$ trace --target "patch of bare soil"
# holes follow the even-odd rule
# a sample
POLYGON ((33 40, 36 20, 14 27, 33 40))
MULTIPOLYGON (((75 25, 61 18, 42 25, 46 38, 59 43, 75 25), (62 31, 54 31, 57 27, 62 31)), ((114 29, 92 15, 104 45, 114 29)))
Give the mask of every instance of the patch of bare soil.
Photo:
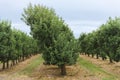
POLYGON ((0 80, 33 80, 30 78, 26 75, 19 75, 19 72, 24 69, 27 65, 29 65, 31 61, 41 55, 36 55, 32 57, 22 62, 21 62, 14 66, 9 69, 8 69, 1 71, 0 72, 0 80))
POLYGON ((94 56, 94 58, 83 55, 80 55, 80 57, 89 61, 92 63, 97 65, 107 72, 111 73, 117 76, 118 77, 120 77, 120 62, 118 62, 110 63, 109 60, 104 60, 104 61, 100 58, 101 59, 96 59, 94 56))
POLYGON ((67 71, 67 75, 65 76, 61 76, 60 71, 60 69, 56 66, 50 65, 52 66, 41 65, 37 68, 36 69, 32 74, 31 77, 35 79, 36 80, 102 80, 97 78, 99 77, 94 76, 96 75, 91 74, 87 71, 83 69, 78 65, 80 64, 77 64, 73 66, 68 66, 66 67, 67 71))

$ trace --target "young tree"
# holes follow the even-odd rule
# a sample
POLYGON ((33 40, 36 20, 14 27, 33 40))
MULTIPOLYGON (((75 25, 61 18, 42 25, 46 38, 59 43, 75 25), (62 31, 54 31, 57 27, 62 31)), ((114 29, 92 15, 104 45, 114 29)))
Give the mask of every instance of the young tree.
POLYGON ((58 65, 61 69, 61 73, 62 75, 66 75, 66 71, 65 66, 69 64, 70 65, 75 64, 75 63, 77 59, 78 54, 76 54, 76 52, 77 50, 73 48, 76 44, 72 45, 74 42, 74 38, 73 34, 66 24, 65 24, 63 20, 57 16, 53 9, 50 9, 44 6, 39 5, 35 5, 33 6, 30 4, 25 10, 24 8, 24 13, 22 14, 23 18, 22 19, 26 24, 30 26, 31 30, 31 32, 32 36, 36 39, 39 45, 39 48, 43 54, 43 57, 45 61, 45 65, 46 64, 58 65))

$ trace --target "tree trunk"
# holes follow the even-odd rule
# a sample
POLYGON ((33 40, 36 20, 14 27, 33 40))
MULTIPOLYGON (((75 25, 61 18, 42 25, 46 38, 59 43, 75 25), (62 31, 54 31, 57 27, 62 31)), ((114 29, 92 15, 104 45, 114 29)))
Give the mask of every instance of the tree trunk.
POLYGON ((3 62, 3 66, 2 69, 5 69, 5 62, 3 62))
POLYGON ((23 60, 21 55, 20 58, 20 62, 24 61, 23 60))
POLYGON ((21 57, 19 55, 18 62, 21 62, 21 57))
POLYGON ((106 57, 102 57, 102 60, 106 60, 106 57))
POLYGON ((99 54, 97 52, 96 57, 98 60, 99 58, 99 54))
POLYGON ((102 56, 102 60, 105 60, 104 56, 103 58, 102 56))
POLYGON ((64 63, 62 66, 61 64, 61 75, 66 75, 66 68, 64 63))
POLYGON ((88 58, 90 55, 91 54, 88 54, 88 58))
POLYGON ((26 57, 22 56, 23 59, 21 60, 23 61, 26 59, 24 58, 26 57))
POLYGON ((15 64, 15 60, 11 61, 13 62, 13 67, 15 64))
POLYGON ((109 58, 111 64, 112 62, 113 64, 112 58, 109 58))
POLYGON ((7 61, 7 68, 9 68, 9 61, 7 61))
POLYGON ((109 52, 108 55, 110 63, 113 63, 112 58, 109 52))
POLYGON ((92 59, 94 56, 94 54, 92 54, 92 59))
POLYGON ((17 58, 15 61, 16 65, 18 62, 17 58))

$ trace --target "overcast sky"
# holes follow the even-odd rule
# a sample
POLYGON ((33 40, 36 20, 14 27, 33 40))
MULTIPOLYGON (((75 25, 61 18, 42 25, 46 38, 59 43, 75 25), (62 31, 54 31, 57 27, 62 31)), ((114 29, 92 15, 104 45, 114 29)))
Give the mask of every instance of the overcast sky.
POLYGON ((34 4, 38 4, 45 5, 51 8, 54 8, 57 14, 62 17, 69 26, 74 33, 77 39, 79 37, 80 33, 85 32, 87 33, 97 29, 100 25, 104 23, 108 20, 109 16, 113 17, 118 16, 119 18, 120 14, 120 0, 0 0, 0 19, 3 20, 8 20, 12 22, 12 26, 25 32, 29 33, 30 31, 29 27, 28 27, 19 19, 23 16, 20 15, 23 13, 23 8, 28 7, 26 6, 30 3, 34 4))

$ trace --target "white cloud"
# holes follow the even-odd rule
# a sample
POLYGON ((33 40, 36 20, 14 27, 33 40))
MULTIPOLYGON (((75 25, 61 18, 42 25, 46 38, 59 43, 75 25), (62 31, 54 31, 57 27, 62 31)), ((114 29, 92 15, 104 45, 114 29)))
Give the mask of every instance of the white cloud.
POLYGON ((13 22, 12 25, 13 26, 16 28, 28 33, 30 32, 29 28, 20 20, 21 16, 22 11, 23 13, 23 8, 27 7, 27 5, 31 2, 33 4, 42 4, 47 6, 50 7, 54 8, 57 14, 62 17, 69 26, 73 31, 76 37, 78 37, 81 32, 87 32, 87 33, 91 31, 96 29, 97 28, 107 20, 109 16, 113 16, 112 17, 116 16, 120 16, 120 9, 119 11, 120 5, 120 0, 11 0, 0 0, 0 19, 7 19, 12 21, 13 22))
POLYGON ((98 29, 101 25, 102 24, 106 22, 104 21, 88 21, 78 20, 80 21, 77 20, 73 21, 66 21, 66 24, 67 22, 70 28, 73 32, 76 38, 78 38, 81 33, 88 33, 93 31, 94 30, 98 29))

